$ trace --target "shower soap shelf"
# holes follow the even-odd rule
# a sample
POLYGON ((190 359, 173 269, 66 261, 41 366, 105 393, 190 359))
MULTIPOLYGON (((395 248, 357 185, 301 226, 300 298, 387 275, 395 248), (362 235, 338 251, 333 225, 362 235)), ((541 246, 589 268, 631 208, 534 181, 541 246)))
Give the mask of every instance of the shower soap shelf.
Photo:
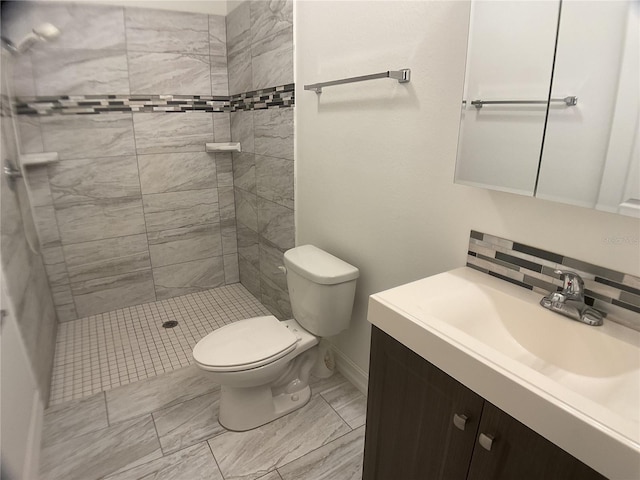
POLYGON ((238 142, 221 142, 219 143, 206 143, 205 146, 206 152, 241 152, 241 144, 238 142))
POLYGON ((59 161, 59 156, 57 152, 45 152, 43 153, 38 153, 26 154, 20 155, 20 167, 26 167, 42 165, 59 161))

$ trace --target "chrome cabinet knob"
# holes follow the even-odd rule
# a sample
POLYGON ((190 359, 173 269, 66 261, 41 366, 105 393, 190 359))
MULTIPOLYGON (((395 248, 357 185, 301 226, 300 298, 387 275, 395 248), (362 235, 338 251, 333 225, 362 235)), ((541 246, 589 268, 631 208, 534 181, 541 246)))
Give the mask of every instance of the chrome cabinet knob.
POLYGON ((488 434, 480 433, 479 438, 479 442, 480 446, 481 446, 488 451, 490 451, 492 447, 492 444, 495 438, 494 436, 488 434))
POLYGON ((454 414, 453 417, 453 422, 454 426, 460 430, 464 431, 465 430, 466 422, 468 421, 468 417, 466 415, 462 414, 454 414))

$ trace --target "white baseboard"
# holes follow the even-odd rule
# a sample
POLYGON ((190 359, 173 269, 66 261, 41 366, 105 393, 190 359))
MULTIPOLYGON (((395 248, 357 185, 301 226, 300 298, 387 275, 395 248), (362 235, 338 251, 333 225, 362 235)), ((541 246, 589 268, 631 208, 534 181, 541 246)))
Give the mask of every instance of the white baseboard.
POLYGON ((361 392, 366 396, 368 387, 368 374, 357 365, 334 345, 333 347, 333 351, 336 363, 337 370, 341 372, 344 377, 348 380, 361 392))

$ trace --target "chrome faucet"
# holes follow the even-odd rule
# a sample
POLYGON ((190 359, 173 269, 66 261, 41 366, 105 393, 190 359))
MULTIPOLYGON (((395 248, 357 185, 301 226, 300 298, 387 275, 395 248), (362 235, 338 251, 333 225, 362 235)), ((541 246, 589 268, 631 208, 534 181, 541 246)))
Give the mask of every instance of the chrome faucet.
POLYGON ((541 299, 540 304, 545 308, 586 324, 594 326, 599 326, 603 324, 603 315, 598 311, 586 305, 584 295, 584 281, 577 273, 568 271, 555 270, 556 274, 561 275, 564 281, 562 292, 552 292, 541 299))

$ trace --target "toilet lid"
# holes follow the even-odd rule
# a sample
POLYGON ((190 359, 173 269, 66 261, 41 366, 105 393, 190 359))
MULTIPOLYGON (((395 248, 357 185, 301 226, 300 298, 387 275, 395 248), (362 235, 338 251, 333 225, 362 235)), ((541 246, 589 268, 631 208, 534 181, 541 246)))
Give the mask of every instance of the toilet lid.
POLYGON ((193 358, 200 364, 210 367, 220 367, 226 369, 230 367, 247 368, 254 368, 271 362, 285 355, 294 349, 298 338, 282 323, 273 316, 263 316, 238 321, 220 328, 207 335, 196 344, 193 351, 193 358))

